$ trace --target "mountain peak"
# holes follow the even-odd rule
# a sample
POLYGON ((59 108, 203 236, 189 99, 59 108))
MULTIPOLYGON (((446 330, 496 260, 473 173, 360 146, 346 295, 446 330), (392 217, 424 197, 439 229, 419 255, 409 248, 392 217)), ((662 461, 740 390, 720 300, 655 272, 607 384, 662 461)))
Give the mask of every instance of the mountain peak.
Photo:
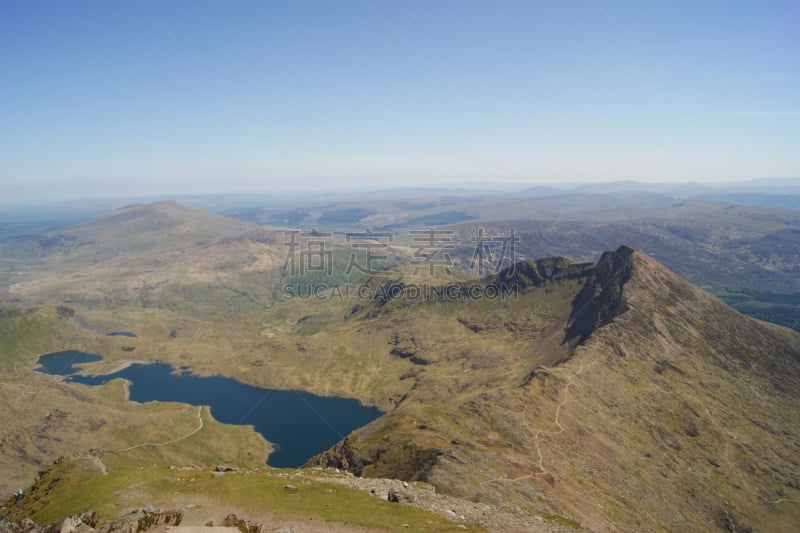
POLYGON ((81 224, 57 232, 80 242, 116 243, 115 245, 128 246, 134 249, 148 249, 166 244, 169 248, 179 248, 196 243, 213 242, 223 238, 245 234, 260 229, 256 225, 214 214, 198 208, 169 200, 151 203, 130 205, 92 219, 81 224))
POLYGON ((605 252, 590 274, 589 278, 572 303, 572 309, 565 332, 564 342, 574 346, 591 343, 605 344, 618 353, 646 351, 651 348, 674 353, 689 353, 696 351, 718 368, 763 376, 779 389, 791 389, 791 380, 800 377, 800 354, 797 349, 797 343, 775 328, 740 314, 709 293, 691 284, 645 254, 624 245, 612 252, 605 252), (707 349, 697 350, 701 342, 707 349))
POLYGON ((109 224, 124 223, 130 223, 135 220, 159 217, 159 222, 163 224, 168 222, 172 225, 188 223, 194 221, 206 221, 210 219, 220 219, 230 223, 236 221, 218 216, 194 207, 187 206, 171 200, 140 204, 132 204, 94 218, 77 227, 95 227, 109 224))
POLYGON ((630 247, 623 245, 615 251, 605 252, 592 271, 587 281, 572 303, 572 310, 565 335, 565 342, 575 341, 580 344, 585 341, 596 329, 608 323, 620 314, 624 313, 629 308, 623 298, 623 287, 630 278, 633 268, 635 251, 630 247))

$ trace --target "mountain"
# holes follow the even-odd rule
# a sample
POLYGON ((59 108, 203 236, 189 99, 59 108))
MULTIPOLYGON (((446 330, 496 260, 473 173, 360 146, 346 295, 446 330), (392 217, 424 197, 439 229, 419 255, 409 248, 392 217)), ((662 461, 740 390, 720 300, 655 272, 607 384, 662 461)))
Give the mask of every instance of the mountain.
POLYGON ((728 202, 734 204, 769 207, 800 209, 800 195, 796 194, 767 194, 753 192, 749 193, 707 194, 694 197, 694 199, 704 201, 728 202))
MULTIPOLYGON (((800 212, 796 210, 739 206, 723 203, 688 201, 657 209, 614 209, 585 212, 564 212, 557 218, 508 218, 503 222, 463 223, 453 227, 461 240, 467 240, 481 228, 488 235, 507 235, 512 227, 519 238, 515 251, 522 257, 564 256, 586 261, 595 260, 604 250, 616 248, 623 242, 646 253, 693 283, 710 290, 742 313, 800 330, 800 239, 800 212)), ((467 263, 475 248, 467 246, 456 250, 452 255, 467 263)))
MULTIPOLYGON (((800 460, 797 451, 800 404, 800 341, 797 335, 746 318, 641 253, 624 247, 606 254, 592 267, 562 264, 538 287, 527 284, 521 300, 533 305, 547 293, 554 294, 571 281, 582 280, 565 314, 548 327, 525 323, 526 347, 511 353, 491 340, 498 329, 510 329, 508 322, 496 323, 496 307, 477 312, 463 308, 455 321, 473 332, 474 352, 463 346, 456 357, 443 356, 418 335, 410 339, 398 335, 393 343, 400 356, 411 351, 426 363, 412 366, 415 383, 392 412, 342 441, 332 450, 310 462, 350 469, 360 474, 427 480, 448 494, 541 514, 542 509, 598 530, 790 530, 800 521, 800 460)), ((399 323, 397 315, 383 325, 399 323)))
MULTIPOLYGON (((409 230, 431 227, 456 231, 458 242, 452 256, 461 260, 460 266, 467 269, 475 248, 473 238, 482 228, 486 235, 507 235, 512 227, 519 237, 518 259, 561 256, 594 262, 603 250, 615 248, 624 242, 651 255, 688 280, 710 290, 740 312, 800 331, 800 278, 798 270, 798 236, 800 221, 796 195, 757 193, 760 182, 729 185, 696 187, 689 183, 686 187, 620 182, 566 190, 540 187, 514 194, 465 197, 420 196, 415 200, 396 199, 346 202, 286 209, 248 209, 228 212, 232 216, 253 222, 326 231, 362 231, 366 228, 392 232, 396 243, 408 241, 409 230), (751 192, 733 194, 729 191, 746 189, 751 192)), ((784 179, 782 187, 790 191, 793 181, 784 179)))
POLYGON ((37 236, 18 237, 3 244, 3 255, 20 259, 32 259, 50 256, 57 254, 63 258, 75 261, 78 257, 90 260, 102 260, 121 253, 133 255, 139 253, 162 249, 173 249, 177 243, 181 248, 191 244, 209 242, 259 229, 239 221, 219 216, 171 201, 154 203, 128 206, 96 217, 86 222, 37 236))
POLYGON ((216 215, 170 201, 124 207, 83 223, 40 235, 13 238, 0 243, 0 258, 5 258, 5 269, 0 270, 0 278, 7 293, 0 298, 16 304, 25 304, 63 301, 112 308, 131 304, 208 312, 223 307, 236 309, 242 306, 267 305, 271 299, 273 279, 285 254, 280 235, 271 229, 216 215))
MULTIPOLYGON (((790 531, 800 523, 800 337, 792 331, 748 318, 640 251, 622 245, 590 262, 554 257, 520 262, 485 278, 471 279, 459 272, 432 277, 409 260, 413 247, 387 268, 344 284, 332 277, 287 279, 281 272, 287 248, 276 231, 168 203, 128 207, 74 227, 1 244, 0 256, 18 261, 3 265, 0 319, 0 399, 5 415, 0 454, 14 482, 39 480, 28 493, 37 495, 0 513, 15 519, 30 515, 47 522, 94 507, 113 518, 139 505, 240 505, 303 519, 323 513, 328 524, 355 520, 364 527, 379 527, 381 507, 366 494, 354 495, 329 485, 341 482, 360 490, 392 486, 399 501, 421 504, 420 487, 442 497, 427 509, 450 521, 462 508, 468 522, 494 531, 615 530, 790 531), (387 414, 349 435, 298 472, 268 470, 262 465, 265 443, 247 427, 225 428, 204 411, 175 404, 131 405, 118 381, 96 389, 55 381, 32 370, 40 353, 70 348, 104 355, 86 371, 99 374, 136 360, 167 363, 203 375, 225 375, 253 385, 357 398, 387 414), (290 281, 318 284, 293 298, 273 297, 277 286, 290 281), (293 508, 294 489, 307 482, 309 489, 293 508), (108 337, 110 331, 136 331, 138 338, 108 337), (355 514, 340 514, 326 507, 344 508, 356 501, 355 514), (213 470, 229 462, 237 474, 213 470)), ((520 231, 531 254, 539 246, 575 247, 591 238, 586 226, 577 225, 558 241, 545 227, 525 226, 520 231)), ((758 254, 757 232, 783 235, 791 213, 755 210, 762 226, 736 237, 758 254)), ((666 222, 645 233, 689 240, 679 219, 699 210, 677 205, 666 222)), ((716 244, 735 208, 721 206, 708 216, 720 222, 705 237, 716 244)), ((614 213, 614 230, 598 230, 596 242, 624 239, 625 223, 614 213)), ((666 257, 679 257, 670 240, 658 241, 666 257)), ((684 266, 704 262, 711 252, 684 258, 684 266)), ((430 518, 414 514, 402 519, 423 527, 430 518)), ((575 221, 550 221, 558 230, 575 221)), ((788 245, 775 253, 793 253, 788 245)))

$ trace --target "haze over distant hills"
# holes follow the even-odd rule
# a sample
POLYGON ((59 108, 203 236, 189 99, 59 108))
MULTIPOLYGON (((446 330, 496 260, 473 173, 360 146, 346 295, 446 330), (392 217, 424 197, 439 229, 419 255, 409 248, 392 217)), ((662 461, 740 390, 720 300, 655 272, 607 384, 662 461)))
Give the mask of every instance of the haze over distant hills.
POLYGON ((0 3, 0 482, 0 533, 135 533, 224 526, 246 533, 525 532, 800 532, 800 63, 797 59, 799 3, 782 0, 689 2, 653 0, 529 1, 104 1, 46 1, 0 3))
MULTIPOLYGON (((457 231, 460 243, 451 254, 468 263, 475 246, 470 240, 480 227, 499 235, 513 228, 519 233, 518 258, 533 258, 561 255, 588 261, 596 260, 602 251, 627 243, 655 257, 681 275, 710 290, 743 313, 800 329, 800 276, 798 271, 800 218, 797 211, 800 187, 799 179, 768 179, 728 184, 654 184, 630 182, 530 188, 512 193, 471 189, 404 189, 300 195, 190 197, 191 204, 267 228, 241 229, 240 234, 247 233, 255 254, 267 254, 264 239, 274 244, 271 261, 281 261, 286 252, 282 230, 297 229, 341 232, 371 230, 393 232, 397 239, 408 241, 408 229, 434 227, 457 231)), ((34 252, 38 237, 8 240, 48 230, 49 239, 77 238, 73 231, 61 232, 46 210, 42 220, 0 226, 0 256, 34 252)), ((213 220, 189 225, 199 233, 204 224, 214 226, 213 220)), ((154 236, 156 242, 169 243, 165 237, 154 236)), ((74 221, 74 211, 64 222, 74 221)), ((229 220, 220 227, 233 228, 229 220)), ((14 218, 14 211, 4 216, 14 218)))

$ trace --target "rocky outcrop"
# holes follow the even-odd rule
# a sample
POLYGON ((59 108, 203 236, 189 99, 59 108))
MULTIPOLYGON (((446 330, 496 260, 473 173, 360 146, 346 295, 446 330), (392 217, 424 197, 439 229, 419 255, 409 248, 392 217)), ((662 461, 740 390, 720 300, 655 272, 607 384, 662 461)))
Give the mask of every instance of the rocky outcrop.
POLYGON ((255 523, 249 520, 237 517, 235 514, 229 514, 224 520, 223 526, 228 527, 234 527, 243 533, 265 533, 271 530, 261 524, 255 523))
POLYGON ((412 336, 407 338, 403 338, 397 333, 393 331, 389 343, 392 347, 389 354, 402 358, 409 358, 416 355, 418 350, 415 338, 412 336))
POLYGON ((95 511, 88 511, 80 515, 67 516, 52 526, 39 526, 28 518, 16 523, 0 518, 0 532, 9 533, 136 533, 148 531, 157 527, 172 526, 180 525, 183 517, 182 510, 153 511, 147 508, 143 508, 130 513, 122 517, 105 524, 99 524, 99 517, 95 511))
POLYGON ((411 442, 395 442, 391 439, 384 439, 377 447, 371 446, 360 447, 350 436, 342 440, 331 449, 309 460, 305 466, 335 467, 359 476, 391 478, 406 481, 428 481, 431 473, 443 451, 432 448, 423 448, 411 442))
POLYGON ((362 476, 365 465, 366 466, 372 463, 357 451, 351 442, 350 438, 348 437, 339 442, 331 449, 309 460, 305 466, 312 466, 335 467, 352 473, 358 476, 362 476))
POLYGON ((559 257, 557 258, 549 258, 526 262, 520 262, 503 270, 488 281, 487 285, 495 289, 512 290, 519 290, 523 291, 528 288, 535 288, 542 287, 550 283, 556 283, 561 281, 585 277, 591 270, 593 266, 591 263, 576 263, 568 259, 559 257))
POLYGON ((633 249, 624 245, 612 252, 605 252, 590 274, 585 284, 572 303, 572 308, 565 334, 564 342, 583 343, 596 329, 609 323, 617 316, 625 312, 628 308, 623 295, 623 287, 630 278, 633 266, 633 249))
POLYGON ((384 307, 392 300, 401 296, 405 293, 407 286, 404 282, 399 279, 395 279, 377 276, 371 276, 356 290, 361 300, 349 309, 345 318, 351 317, 365 311, 364 317, 369 318, 377 316, 382 312, 384 307))

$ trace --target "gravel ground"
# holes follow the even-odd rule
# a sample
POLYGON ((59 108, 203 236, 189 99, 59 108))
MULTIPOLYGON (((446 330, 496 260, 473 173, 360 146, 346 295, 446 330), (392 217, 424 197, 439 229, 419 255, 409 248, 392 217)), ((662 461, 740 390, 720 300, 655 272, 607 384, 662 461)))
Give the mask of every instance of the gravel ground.
POLYGON ((293 474, 280 474, 287 479, 304 479, 327 483, 336 483, 353 489, 364 490, 382 500, 389 500, 390 493, 401 504, 409 505, 439 514, 457 523, 476 524, 493 532, 558 532, 575 531, 574 529, 552 523, 540 516, 530 516, 521 512, 517 514, 497 507, 493 505, 466 500, 443 494, 436 493, 434 486, 424 483, 408 483, 398 480, 378 478, 360 478, 346 472, 341 472, 335 469, 322 469, 317 468, 307 471, 299 471, 293 474))

